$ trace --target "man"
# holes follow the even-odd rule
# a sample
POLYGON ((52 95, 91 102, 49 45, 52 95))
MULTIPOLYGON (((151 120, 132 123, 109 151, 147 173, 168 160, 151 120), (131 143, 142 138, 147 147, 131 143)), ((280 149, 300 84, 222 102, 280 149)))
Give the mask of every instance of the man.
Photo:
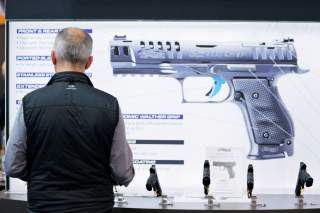
POLYGON ((45 87, 34 91, 28 94, 23 98, 21 107, 18 112, 9 140, 5 160, 5 171, 8 176, 19 178, 28 182, 28 212, 92 212, 96 213, 103 212, 111 212, 113 205, 113 183, 127 186, 133 178, 134 172, 132 161, 132 153, 126 141, 123 118, 116 98, 104 92, 94 88, 90 80, 83 72, 90 67, 93 60, 92 53, 92 40, 88 33, 77 28, 67 28, 58 33, 51 56, 56 73, 45 87))

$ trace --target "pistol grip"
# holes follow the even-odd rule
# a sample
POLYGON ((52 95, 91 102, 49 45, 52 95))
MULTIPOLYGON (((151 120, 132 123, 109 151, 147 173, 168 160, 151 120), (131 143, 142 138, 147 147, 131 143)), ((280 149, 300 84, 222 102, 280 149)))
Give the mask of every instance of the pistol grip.
POLYGON ((293 145, 294 129, 292 120, 279 95, 276 87, 270 83, 273 83, 266 79, 256 79, 235 79, 232 81, 235 91, 235 100, 240 107, 243 113, 251 143, 251 150, 247 158, 256 159, 280 158, 285 157, 285 152, 289 156, 293 155, 293 145))
POLYGON ((235 177, 235 173, 233 169, 234 168, 228 168, 229 178, 231 179, 235 177))

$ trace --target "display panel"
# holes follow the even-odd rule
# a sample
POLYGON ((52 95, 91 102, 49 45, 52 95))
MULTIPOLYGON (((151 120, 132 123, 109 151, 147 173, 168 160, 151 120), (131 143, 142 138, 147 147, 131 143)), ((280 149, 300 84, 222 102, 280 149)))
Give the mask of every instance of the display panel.
MULTIPOLYGON (((173 22, 61 21, 10 21, 9 30, 9 124, 12 125, 16 111, 24 95, 33 90, 44 86, 54 73, 50 58, 50 53, 56 33, 62 28, 74 26, 84 29, 92 35, 94 43, 93 50, 94 62, 91 68, 86 72, 96 87, 117 97, 124 115, 128 142, 133 150, 136 176, 130 187, 117 189, 122 192, 138 195, 153 194, 146 191, 145 186, 151 165, 156 164, 158 177, 161 183, 162 191, 166 194, 180 194, 192 196, 203 196, 202 176, 204 160, 210 160, 211 180, 210 191, 224 196, 241 196, 245 190, 247 164, 253 164, 255 171, 255 193, 294 193, 301 160, 308 165, 308 170, 314 179, 314 186, 306 191, 310 193, 319 192, 320 171, 316 169, 320 159, 319 127, 316 120, 319 118, 320 90, 318 86, 319 66, 316 54, 320 46, 317 41, 320 34, 320 23, 244 22, 173 22), (243 95, 242 108, 236 100, 238 90, 243 95), (248 158, 256 148, 263 150, 254 154, 256 161, 248 158), (126 57, 130 61, 114 58, 121 55, 126 57), (276 141, 282 137, 289 137, 289 141, 276 141), (182 78, 186 78, 183 85, 183 94, 180 85, 182 78), (273 142, 260 141, 273 138, 273 142), (251 82, 258 77, 257 85, 251 82), (176 75, 183 72, 184 76, 176 75), (186 100, 181 98, 184 93, 186 100), (254 91, 260 91, 257 95, 254 91)), ((10 192, 25 192, 25 184, 14 179, 10 180, 10 192)))

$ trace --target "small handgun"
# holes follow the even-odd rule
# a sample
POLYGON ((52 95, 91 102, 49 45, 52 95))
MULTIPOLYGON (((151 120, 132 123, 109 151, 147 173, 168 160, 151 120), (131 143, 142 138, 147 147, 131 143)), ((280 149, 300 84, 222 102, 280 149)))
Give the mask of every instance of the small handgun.
POLYGON ((154 191, 156 196, 158 197, 162 195, 162 191, 157 174, 156 170, 156 166, 154 165, 152 165, 150 169, 150 175, 148 179, 147 180, 146 185, 146 189, 149 191, 153 190, 154 191))
POLYGON ((306 186, 307 187, 311 187, 313 184, 313 179, 310 175, 306 170, 307 167, 305 163, 304 162, 300 162, 300 167, 298 175, 298 178, 295 190, 295 194, 298 198, 298 196, 302 196, 303 191, 304 189, 305 184, 306 186))
POLYGON ((204 187, 204 194, 207 196, 209 192, 210 178, 210 165, 208 160, 205 160, 203 170, 203 178, 202 182, 204 187))
POLYGON ((221 162, 213 161, 213 166, 216 167, 225 167, 223 168, 227 169, 229 176, 229 178, 233 178, 235 177, 235 173, 233 169, 233 168, 236 164, 237 163, 233 161, 231 162, 221 162))
POLYGON ((251 164, 249 164, 247 172, 247 194, 248 198, 251 198, 252 197, 252 193, 254 186, 254 174, 253 165, 251 164))

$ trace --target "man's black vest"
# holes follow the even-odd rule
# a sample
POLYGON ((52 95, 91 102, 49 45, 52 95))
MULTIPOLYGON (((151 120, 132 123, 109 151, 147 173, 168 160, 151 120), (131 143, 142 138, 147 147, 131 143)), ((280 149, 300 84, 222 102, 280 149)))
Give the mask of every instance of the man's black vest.
POLYGON ((28 204, 28 209, 34 212, 105 212, 113 207, 113 189, 111 181, 111 170, 109 165, 110 153, 114 131, 118 122, 119 110, 117 99, 106 93, 94 88, 89 78, 84 74, 76 72, 62 72, 54 75, 46 87, 33 91, 23 98, 24 117, 27 130, 28 204))

